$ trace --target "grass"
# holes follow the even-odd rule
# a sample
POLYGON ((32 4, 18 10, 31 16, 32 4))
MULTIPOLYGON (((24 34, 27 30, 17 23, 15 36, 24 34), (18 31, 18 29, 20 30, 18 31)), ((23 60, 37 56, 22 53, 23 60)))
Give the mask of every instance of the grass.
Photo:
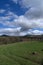
POLYGON ((0 45, 0 65, 40 65, 41 61, 43 58, 43 50, 42 52, 43 46, 43 42, 35 41, 31 41, 27 42, 21 42, 12 44, 4 45, 0 45), (35 55, 31 53, 36 52, 36 54, 35 55))

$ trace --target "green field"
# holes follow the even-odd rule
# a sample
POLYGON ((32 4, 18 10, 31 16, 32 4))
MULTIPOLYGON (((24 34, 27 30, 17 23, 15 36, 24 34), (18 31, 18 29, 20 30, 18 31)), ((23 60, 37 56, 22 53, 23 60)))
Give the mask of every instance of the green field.
POLYGON ((12 44, 4 45, 0 45, 0 65, 41 65, 41 61, 43 58, 43 42, 35 41, 30 41, 28 42, 20 42, 12 44), (35 54, 32 53, 35 52, 35 54))

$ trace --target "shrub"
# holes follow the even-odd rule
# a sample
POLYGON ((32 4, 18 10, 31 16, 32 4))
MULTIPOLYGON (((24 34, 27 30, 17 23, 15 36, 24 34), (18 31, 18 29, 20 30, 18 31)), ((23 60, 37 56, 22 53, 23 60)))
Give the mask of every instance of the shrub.
POLYGON ((43 65, 43 58, 41 61, 41 65, 43 65))

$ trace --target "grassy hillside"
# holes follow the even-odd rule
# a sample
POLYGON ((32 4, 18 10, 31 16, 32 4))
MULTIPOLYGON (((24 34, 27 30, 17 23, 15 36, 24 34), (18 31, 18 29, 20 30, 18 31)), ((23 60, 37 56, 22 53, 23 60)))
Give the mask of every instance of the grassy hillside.
POLYGON ((40 65, 41 61, 43 58, 43 42, 35 41, 30 41, 28 42, 21 42, 12 44, 4 45, 0 45, 0 65, 40 65))

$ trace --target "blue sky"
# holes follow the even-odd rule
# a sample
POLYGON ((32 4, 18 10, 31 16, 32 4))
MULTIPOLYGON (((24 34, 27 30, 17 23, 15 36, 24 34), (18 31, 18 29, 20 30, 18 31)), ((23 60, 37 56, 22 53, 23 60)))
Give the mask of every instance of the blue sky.
POLYGON ((28 34, 35 35, 39 35, 43 34, 43 0, 31 0, 33 1, 29 0, 0 0, 0 35, 4 34, 16 36, 23 36, 28 34))
MULTIPOLYGON (((8 11, 10 13, 10 12, 17 15, 17 16, 24 15, 25 13, 28 10, 28 8, 22 8, 19 4, 19 3, 16 4, 15 2, 12 1, 12 0, 0 0, 0 19, 1 17, 7 17, 7 13, 8 15, 11 16, 8 14, 8 11), (2 11, 2 12, 1 12, 2 11)), ((2 28, 5 27, 6 28, 6 27, 10 27, 6 25, 6 26, 0 23, 0 28, 2 28)), ((13 19, 15 18, 13 17, 10 20, 11 23, 13 19)), ((12 15, 13 16, 13 15, 12 15)))
POLYGON ((7 13, 8 9, 9 10, 12 12, 13 12, 19 16, 22 15, 26 14, 24 13, 29 9, 27 8, 22 8, 19 4, 18 2, 17 4, 15 3, 11 0, 0 0, 1 1, 0 4, 0 9, 5 9, 7 13))

